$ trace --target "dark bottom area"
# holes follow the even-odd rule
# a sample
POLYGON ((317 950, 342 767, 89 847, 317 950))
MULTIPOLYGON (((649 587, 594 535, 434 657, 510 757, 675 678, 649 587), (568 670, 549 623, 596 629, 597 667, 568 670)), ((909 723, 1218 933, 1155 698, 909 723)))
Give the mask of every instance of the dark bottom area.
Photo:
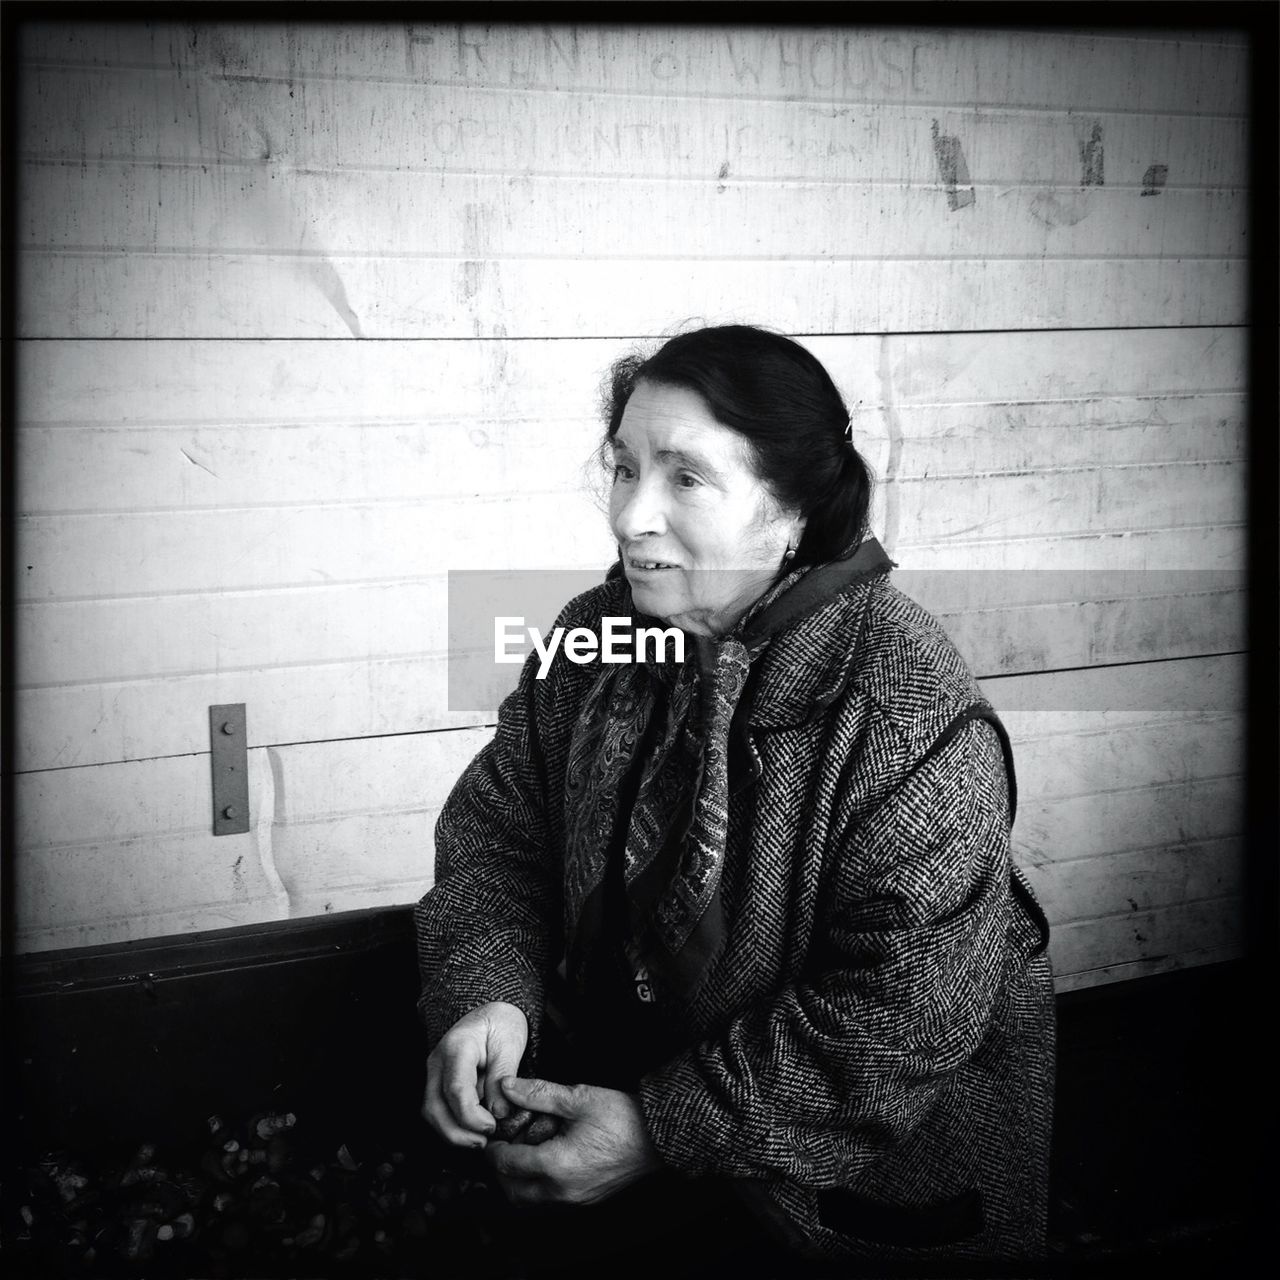
MULTIPOLYGON (((398 909, 21 959, 7 1013, 5 1107, 14 1130, 3 1185, 3 1259, 6 1275, 135 1277, 458 1276, 539 1280, 553 1276, 800 1275, 800 1264, 779 1254, 733 1202, 655 1202, 624 1216, 617 1206, 537 1217, 510 1212, 485 1182, 482 1163, 461 1161, 431 1141, 418 1115, 426 1050, 413 1013, 416 984, 408 913, 398 909), (265 1113, 297 1117, 291 1128, 264 1138, 255 1128, 265 1113), (233 1132, 210 1134, 210 1115, 220 1116, 233 1132)), ((1258 1224, 1274 1135, 1271 1072, 1256 1025, 1259 1004, 1244 965, 1231 963, 1059 997, 1059 1065, 1049 1255, 1043 1263, 827 1266, 803 1274, 957 1276, 1232 1274, 1247 1267, 1251 1235, 1258 1224)))

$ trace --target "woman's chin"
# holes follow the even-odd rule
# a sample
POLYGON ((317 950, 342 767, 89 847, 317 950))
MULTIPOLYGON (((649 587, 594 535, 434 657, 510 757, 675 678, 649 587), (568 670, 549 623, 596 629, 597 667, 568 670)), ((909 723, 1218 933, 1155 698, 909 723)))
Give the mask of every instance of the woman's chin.
POLYGON ((683 602, 674 582, 664 581, 662 575, 673 571, 656 572, 650 571, 628 571, 627 576, 636 608, 649 615, 666 621, 670 614, 679 611, 683 602))

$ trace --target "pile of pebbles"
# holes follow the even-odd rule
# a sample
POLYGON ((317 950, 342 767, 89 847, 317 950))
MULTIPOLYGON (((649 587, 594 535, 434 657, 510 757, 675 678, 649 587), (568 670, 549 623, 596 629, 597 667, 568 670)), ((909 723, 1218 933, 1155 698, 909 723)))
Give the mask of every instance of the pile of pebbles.
POLYGON ((209 1116, 206 1131, 185 1150, 164 1151, 151 1142, 141 1144, 126 1161, 92 1163, 69 1152, 51 1152, 5 1176, 2 1263, 7 1276, 204 1277, 475 1275, 521 1275, 519 1261, 485 1224, 498 1194, 482 1177, 479 1162, 462 1171, 458 1163, 415 1151, 356 1151, 344 1144, 329 1151, 307 1141, 294 1113, 258 1113, 239 1125, 209 1116))

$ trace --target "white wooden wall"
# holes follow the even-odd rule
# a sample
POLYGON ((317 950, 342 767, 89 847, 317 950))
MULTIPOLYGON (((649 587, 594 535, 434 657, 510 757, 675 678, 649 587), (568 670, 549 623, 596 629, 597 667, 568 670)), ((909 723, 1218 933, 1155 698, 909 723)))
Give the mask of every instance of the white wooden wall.
POLYGON ((797 334, 830 366, 854 405, 857 436, 881 475, 876 527, 902 568, 898 579, 950 625, 1015 736, 1022 797, 1016 844, 1055 925, 1053 955, 1061 989, 1227 957, 1240 952, 1245 344, 1246 49, 1228 36, 699 27, 204 26, 55 23, 22 32, 19 299, 17 877, 19 945, 32 951, 414 900, 429 885, 433 818, 458 771, 491 732, 480 716, 449 713, 445 696, 445 574, 452 568, 603 567, 612 547, 588 482, 600 372, 633 342, 693 319, 758 321, 797 334), (247 703, 253 828, 246 836, 211 836, 207 706, 247 703))

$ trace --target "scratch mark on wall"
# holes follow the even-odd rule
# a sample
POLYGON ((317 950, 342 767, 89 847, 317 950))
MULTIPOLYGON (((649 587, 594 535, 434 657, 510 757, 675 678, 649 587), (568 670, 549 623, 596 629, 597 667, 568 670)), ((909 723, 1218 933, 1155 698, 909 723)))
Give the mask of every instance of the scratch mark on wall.
POLYGON ((496 340, 492 348, 492 385, 496 387, 506 386, 508 382, 508 345, 506 341, 508 334, 504 323, 497 321, 493 326, 493 335, 496 340))
POLYGON ((479 290, 484 270, 484 262, 468 260, 462 264, 462 292, 465 299, 470 302, 476 295, 479 290))
POLYGON ((956 529, 948 530, 943 536, 947 538, 953 538, 990 528, 1006 521, 1021 513, 1012 512, 1004 514, 989 516, 979 521, 956 529))
POLYGON ((363 332, 358 318, 350 303, 341 277, 329 259, 325 258, 313 262, 308 265, 309 272, 323 295, 341 318, 354 338, 363 338, 363 332))
POLYGON ((900 500, 897 478, 900 469, 903 440, 901 421, 896 407, 889 347, 890 337, 882 334, 879 345, 878 372, 882 409, 889 448, 883 480, 885 499, 884 525, 881 541, 887 555, 893 558, 900 517, 900 500))
POLYGON ((260 756, 263 764, 257 771, 262 781, 262 792, 253 811, 258 815, 254 825, 255 846, 264 875, 276 890, 285 917, 291 918, 296 914, 295 896, 280 874, 274 858, 273 833, 276 826, 284 826, 287 822, 284 764, 277 748, 268 747, 259 752, 250 752, 252 772, 256 756, 260 756))
MULTIPOLYGON (((486 272, 486 248, 488 240, 487 210, 478 202, 467 202, 464 207, 463 232, 463 249, 467 256, 460 268, 460 293, 464 303, 471 303, 479 293, 484 283, 486 272)), ((475 335, 481 337, 481 326, 478 311, 474 318, 475 335)))
MULTIPOLYGON (((258 136, 262 152, 260 158, 273 181, 262 186, 262 203, 252 207, 264 210, 266 226, 255 225, 246 227, 254 241, 273 247, 287 247, 301 251, 311 251, 311 257, 290 259, 291 267, 311 283, 331 305, 353 337, 364 338, 360 321, 349 299, 342 278, 315 229, 317 214, 324 215, 326 207, 310 207, 312 188, 300 184, 290 164, 283 162, 254 85, 258 82, 269 83, 268 79, 247 73, 251 61, 235 38, 225 31, 213 28, 208 34, 221 73, 211 77, 224 120, 247 137, 258 136)), ((229 204, 225 211, 229 230, 245 217, 248 207, 229 204)))
POLYGON ((1081 186, 1104 186, 1104 158, 1103 129, 1100 121, 1094 120, 1086 123, 1088 134, 1082 137, 1078 132, 1077 141, 1081 159, 1082 171, 1081 186))
MULTIPOLYGON (((469 305, 473 333, 476 338, 495 337, 506 337, 506 328, 500 319, 487 324, 487 317, 500 317, 505 314, 501 277, 489 272, 491 236, 490 223, 494 213, 491 207, 480 202, 467 202, 464 207, 463 238, 462 249, 466 259, 460 264, 458 291, 464 305, 469 305), (483 305, 471 306, 483 291, 483 305)), ((505 347, 500 357, 505 372, 505 347)))
POLYGON ((727 185, 724 180, 728 177, 730 170, 730 166, 727 159, 720 167, 717 177, 718 181, 717 192, 722 193, 727 189, 727 185))
POLYGON ((1168 166, 1163 164, 1153 164, 1146 169, 1143 179, 1143 188, 1141 192, 1141 196, 1155 196, 1160 194, 1166 183, 1168 172, 1168 166))
POLYGON ((216 473, 209 467, 195 458, 184 448, 180 447, 180 451, 187 460, 194 465, 203 470, 215 478, 217 477, 216 473))
POLYGON ((941 182, 946 186, 949 210, 954 211, 974 204, 975 196, 961 143, 957 137, 940 133, 939 121, 935 118, 932 123, 932 134, 936 161, 941 182))

